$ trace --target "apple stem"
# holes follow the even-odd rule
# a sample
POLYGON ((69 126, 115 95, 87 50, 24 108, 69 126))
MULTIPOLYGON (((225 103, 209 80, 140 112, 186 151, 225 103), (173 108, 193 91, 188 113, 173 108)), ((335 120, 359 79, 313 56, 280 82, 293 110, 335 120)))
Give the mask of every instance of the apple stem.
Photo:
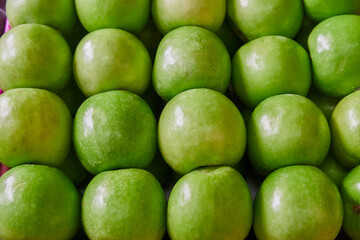
POLYGON ((353 206, 354 214, 359 215, 360 215, 360 205, 355 205, 353 206))

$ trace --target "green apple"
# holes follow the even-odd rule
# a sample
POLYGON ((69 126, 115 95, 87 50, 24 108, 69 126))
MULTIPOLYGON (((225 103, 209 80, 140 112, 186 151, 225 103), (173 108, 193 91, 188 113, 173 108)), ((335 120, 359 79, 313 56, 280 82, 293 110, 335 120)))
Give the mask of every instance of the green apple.
POLYGON ((82 25, 78 19, 76 19, 76 21, 75 25, 69 33, 65 34, 64 33, 64 38, 65 38, 73 54, 75 52, 76 48, 81 40, 85 37, 88 33, 82 25))
POLYGON ((229 25, 225 20, 224 22, 216 33, 217 36, 222 40, 226 47, 231 57, 232 56, 233 56, 240 47, 242 44, 241 40, 238 38, 235 32, 229 25))
POLYGON ((218 30, 223 22, 226 14, 226 0, 214 0, 210 1, 206 0, 152 0, 152 15, 157 26, 160 31, 165 34, 179 27, 186 26, 197 26, 205 28, 210 30, 214 32, 218 30))
POLYGON ((360 16, 350 15, 343 15, 341 16, 337 16, 327 19, 316 26, 311 33, 308 40, 308 44, 311 56, 313 69, 313 78, 315 85, 320 91, 329 96, 336 97, 342 97, 356 90, 360 85, 360 71, 359 67, 360 63, 360 45, 358 44, 360 37, 360 16))
POLYGON ((156 121, 154 115, 146 102, 136 95, 132 93, 122 90, 116 90, 95 95, 87 99, 80 107, 74 119, 74 129, 73 133, 75 149, 80 161, 87 170, 94 175, 104 171, 113 169, 134 167, 139 168, 145 168, 150 164, 156 153, 157 140, 156 135, 156 121))
POLYGON ((183 91, 195 88, 209 88, 224 93, 230 81, 231 69, 231 60, 226 48, 222 41, 213 33, 203 28, 192 26, 186 26, 174 30, 165 36, 162 40, 157 51, 153 71, 153 84, 156 91, 166 102, 176 95, 183 91))
POLYGON ((193 89, 181 93, 172 99, 165 107, 160 117, 158 134, 159 146, 162 155, 171 168, 179 173, 184 174, 202 166, 209 166, 226 165, 233 166, 239 162, 245 151, 246 139, 246 131, 244 121, 240 113, 234 104, 225 96, 213 90, 207 89, 193 89))
POLYGON ((331 17, 338 15, 351 14, 360 14, 360 1, 356 0, 346 0, 342 1, 334 0, 304 0, 304 9, 306 14, 312 19, 317 22, 319 22, 331 17))
POLYGON ((30 87, 47 89, 53 91, 57 91, 63 89, 70 79, 71 73, 72 55, 69 46, 59 32, 47 26, 38 24, 24 24, 15 27, 3 35, 0 39, 0 77, 0 88, 4 91, 15 88, 30 87))
POLYGON ((278 35, 293 38, 299 30, 303 19, 303 9, 301 0, 274 0, 270 1, 266 0, 255 0, 251 1, 247 0, 227 0, 227 13, 232 21, 245 35, 248 41, 264 36, 273 35, 278 35))
POLYGON ((146 101, 146 102, 152 110, 156 118, 158 119, 165 104, 163 100, 158 96, 152 85, 151 84, 145 93, 141 95, 141 98, 146 101))
POLYGON ((317 108, 315 104, 303 96, 291 94, 284 94, 268 98, 258 105, 253 112, 248 125, 248 144, 247 153, 254 168, 260 173, 265 175, 279 168, 291 165, 300 164, 312 165, 316 166, 320 165, 325 158, 330 148, 330 130, 326 119, 322 112, 317 108))
POLYGON ((117 89, 130 91, 140 95, 145 92, 149 85, 151 80, 151 74, 152 68, 151 59, 147 50, 141 41, 133 35, 121 29, 102 29, 90 33, 81 40, 75 52, 73 68, 75 79, 81 91, 88 97, 98 93, 117 89))
POLYGON ((301 27, 299 31, 294 39, 296 41, 308 52, 309 52, 308 43, 308 38, 311 32, 316 25, 316 23, 309 18, 305 14, 303 20, 301 27))
POLYGON ((166 218, 166 199, 161 186, 154 176, 145 170, 137 169, 122 169, 124 170, 107 171, 95 176, 86 189, 84 194, 82 206, 82 218, 85 231, 87 235, 90 239, 106 240, 110 239, 143 240, 161 240, 165 232, 166 218))
POLYGON ((0 96, 0 156, 0 162, 9 167, 13 167, 21 164, 30 163, 58 166, 64 161, 69 152, 71 143, 71 132, 72 122, 70 113, 64 102, 55 94, 45 90, 39 89, 23 88, 25 89, 16 89, 8 90, 0 96))
POLYGON ((262 184, 256 196, 254 204, 254 229, 257 239, 261 240, 280 239, 287 239, 300 240, 304 239, 311 240, 334 240, 341 228, 343 217, 343 206, 340 193, 338 189, 335 185, 322 171, 315 167, 311 166, 302 166, 298 165, 281 168, 277 170, 268 176, 262 184))
POLYGON ((331 118, 330 124, 332 136, 332 149, 336 158, 344 167, 348 168, 352 168, 360 164, 360 96, 360 91, 356 91, 342 99, 336 107, 331 118))
POLYGON ((60 91, 57 93, 66 104, 68 107, 72 116, 75 116, 76 113, 81 104, 85 101, 86 98, 82 93, 78 87, 74 79, 72 77, 69 82, 65 87, 65 88, 60 91))
POLYGON ((46 239, 57 240, 69 240, 74 237, 78 228, 80 221, 80 198, 76 189, 70 180, 56 168, 39 165, 22 165, 14 168, 5 173, 0 179, 0 239, 5 240, 42 240, 46 239))
POLYGON ((75 25, 77 19, 74 0, 58 0, 54 1, 42 0, 6 0, 6 14, 11 26, 14 27, 18 25, 29 23, 34 23, 47 25, 53 28, 57 29, 66 34, 70 32, 75 25))
POLYGON ((342 184, 341 191, 344 207, 344 215, 343 228, 346 233, 351 239, 356 240, 360 240, 360 166, 358 166, 351 171, 345 178, 342 184))
POLYGON ((223 166, 221 167, 208 167, 196 170, 186 175, 179 180, 174 187, 170 195, 167 214, 167 222, 168 232, 172 240, 195 240, 204 239, 208 240, 223 239, 245 239, 249 232, 252 224, 253 209, 252 202, 248 186, 243 178, 237 171, 230 167, 223 166))
POLYGON ((280 94, 291 93, 305 96, 310 88, 311 80, 311 66, 309 57, 305 50, 297 43, 293 40, 282 36, 265 36, 252 41, 242 46, 236 53, 232 62, 232 78, 234 88, 239 98, 249 107, 253 108, 268 97, 280 94))
POLYGON ((160 151, 157 151, 155 156, 153 160, 150 165, 146 168, 146 170, 153 174, 159 182, 159 183, 164 184, 168 183, 166 181, 170 175, 171 171, 170 167, 167 165, 165 161, 161 155, 160 151))
POLYGON ((156 27, 152 19, 150 19, 147 24, 144 30, 138 35, 139 39, 143 42, 148 51, 150 55, 152 60, 156 59, 155 58, 156 52, 161 40, 163 36, 162 35, 156 27))
POLYGON ((76 8, 78 16, 82 24, 88 32, 90 32, 101 29, 110 28, 119 28, 136 34, 140 33, 145 26, 149 18, 151 1, 149 0, 119 0, 115 1, 111 0, 75 0, 76 8))
POLYGON ((341 165, 336 159, 331 152, 330 152, 322 163, 319 167, 335 184, 338 188, 340 188, 343 180, 347 174, 348 172, 348 170, 341 165))
POLYGON ((80 162, 75 152, 75 151, 72 147, 68 155, 64 161, 58 168, 59 169, 75 184, 79 184, 82 180, 84 180, 88 173, 81 163, 80 162))

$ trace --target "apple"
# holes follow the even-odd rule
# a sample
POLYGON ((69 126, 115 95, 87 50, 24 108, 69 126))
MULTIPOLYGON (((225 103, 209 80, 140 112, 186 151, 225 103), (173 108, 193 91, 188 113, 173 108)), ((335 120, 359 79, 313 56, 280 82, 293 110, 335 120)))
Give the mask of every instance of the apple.
POLYGON ((348 0, 344 1, 332 0, 304 0, 304 9, 306 14, 312 19, 317 22, 319 22, 331 17, 338 15, 351 14, 360 14, 360 2, 357 0, 348 0))
POLYGON ((331 118, 330 124, 332 136, 332 149, 337 160, 345 167, 350 169, 360 164, 360 120, 360 91, 356 91, 342 99, 337 106, 336 106, 331 118))
POLYGON ((150 19, 147 24, 144 30, 138 35, 139 39, 143 42, 148 51, 150 55, 152 60, 154 60, 158 46, 163 36, 162 35, 156 27, 155 24, 152 19, 150 19))
POLYGON ((158 133, 159 147, 163 157, 167 163, 172 169, 181 174, 187 173, 201 166, 209 166, 226 165, 233 166, 240 161, 245 151, 246 139, 246 131, 244 121, 240 113, 234 104, 226 97, 220 93, 210 89, 192 89, 179 94, 170 101, 165 107, 160 117, 158 133))
POLYGON ((289 93, 297 94, 305 96, 310 88, 311 80, 311 66, 309 57, 305 50, 297 43, 293 40, 282 36, 266 36, 254 40, 242 46, 236 53, 232 62, 232 78, 234 88, 239 98, 249 107, 254 108, 261 102, 267 98, 274 95, 289 93))
POLYGON ((41 88, 47 89, 53 91, 58 91, 64 88, 70 79, 71 73, 72 56, 71 51, 65 40, 59 32, 47 26, 38 24, 25 24, 14 27, 0 38, 0 77, 0 88, 5 91, 10 89, 26 87, 41 88))
POLYGON ((60 91, 57 93, 67 106, 72 116, 75 116, 76 113, 81 104, 85 101, 86 98, 82 93, 78 87, 74 79, 72 77, 69 82, 65 87, 65 88, 60 91))
POLYGON ((76 13, 74 0, 59 0, 55 1, 41 0, 6 0, 6 13, 11 26, 14 27, 18 25, 29 23, 34 23, 47 25, 53 28, 57 29, 66 34, 70 32, 75 25, 76 21, 76 13))
POLYGON ((111 0, 75 0, 76 9, 80 21, 87 31, 90 32, 101 29, 110 28, 119 28, 136 34, 140 33, 145 26, 149 18, 151 1, 149 0, 119 0, 115 1, 111 0))
POLYGON ((141 98, 146 101, 146 102, 152 110, 157 120, 159 120, 158 119, 165 104, 163 100, 158 96, 152 85, 150 85, 146 92, 141 95, 141 98))
POLYGON ((30 239, 35 240, 49 239, 56 240, 68 240, 74 238, 80 222, 80 197, 75 187, 69 179, 58 169, 51 167, 39 165, 22 165, 13 168, 4 174, 0 179, 0 239, 5 240, 26 240, 30 239))
POLYGON ((316 240, 320 239, 327 240, 334 240, 341 228, 343 217, 343 206, 340 193, 338 189, 335 185, 322 171, 315 167, 297 165, 282 168, 277 170, 269 175, 262 184, 256 196, 254 204, 254 221, 253 225, 256 236, 258 240, 269 239, 299 239, 316 240))
POLYGON ((81 181, 85 179, 88 174, 86 170, 80 162, 72 146, 68 155, 61 165, 57 168, 59 169, 75 184, 79 184, 81 181))
POLYGON ((151 163, 146 169, 149 172, 154 175, 161 185, 162 184, 166 184, 169 178, 171 171, 170 167, 167 165, 165 161, 161 155, 160 151, 157 151, 155 156, 151 163))
POLYGON ((166 218, 166 198, 161 186, 154 176, 145 170, 137 169, 124 169, 104 172, 94 177, 86 189, 83 197, 82 210, 82 217, 84 229, 87 235, 91 239, 122 239, 133 240, 137 239, 148 240, 161 240, 165 232, 166 218))
POLYGON ((350 15, 344 15, 340 16, 337 16, 327 19, 316 26, 311 33, 308 40, 308 44, 311 56, 313 68, 313 78, 316 88, 325 94, 332 97, 342 97, 356 90, 360 85, 360 70, 358 66, 360 65, 360 45, 358 44, 360 37, 360 16, 350 15))
POLYGON ((40 89, 25 88, 23 89, 16 89, 8 90, 0 96, 0 153, 0 162, 9 167, 13 167, 21 164, 30 163, 58 166, 64 161, 70 150, 72 121, 70 113, 66 105, 58 96, 51 92, 40 89))
POLYGON ((183 91, 195 88, 209 88, 224 93, 226 90, 230 80, 231 70, 231 60, 226 48, 222 41, 213 33, 206 29, 194 26, 186 26, 174 30, 166 35, 161 41, 156 54, 153 72, 153 85, 156 91, 164 100, 168 101, 176 95, 183 91))
POLYGON ((221 26, 217 32, 216 30, 216 35, 222 40, 228 51, 231 57, 233 56, 240 47, 242 44, 241 40, 238 38, 236 32, 235 34, 235 30, 232 29, 226 21, 224 21, 224 22, 221 26))
POLYGON ((360 166, 358 166, 351 171, 344 179, 341 189, 341 193, 343 201, 344 207, 344 215, 343 228, 346 233, 351 239, 356 240, 360 240, 360 181, 360 166))
POLYGON ((253 112, 248 125, 248 138, 247 153, 254 168, 261 174, 266 175, 279 168, 291 165, 300 164, 319 166, 325 158, 330 148, 330 130, 326 119, 322 112, 317 108, 315 104, 303 96, 291 94, 284 94, 268 98, 258 105, 253 112))
POLYGON ((75 117, 73 135, 75 149, 80 161, 87 170, 94 175, 103 171, 121 168, 129 168, 133 167, 140 168, 144 168, 148 166, 154 158, 156 151, 157 142, 156 133, 156 120, 150 108, 145 101, 136 95, 127 91, 121 90, 116 90, 95 95, 87 99, 80 107, 75 117))
POLYGON ((300 29, 303 17, 303 9, 301 0, 274 0, 270 1, 266 0, 255 0, 251 1, 247 0, 229 0, 227 3, 227 13, 231 20, 246 37, 250 41, 263 36, 274 35, 278 35, 293 38, 300 29))
POLYGON ((343 180, 348 173, 348 169, 347 169, 340 164, 336 159, 330 151, 329 153, 322 163, 319 167, 335 184, 338 188, 340 188, 343 180))
POLYGON ((152 66, 150 56, 142 42, 133 35, 123 30, 117 29, 102 29, 90 33, 83 38, 75 50, 73 69, 75 79, 81 91, 88 97, 98 93, 117 89, 130 91, 140 95, 145 92, 149 85, 151 80, 151 76, 152 66))
POLYGON ((210 1, 206 0, 153 0, 152 5, 152 15, 157 26, 160 31, 165 34, 179 27, 186 26, 197 26, 205 28, 215 32, 219 29, 224 20, 226 13, 226 0, 214 0, 210 1))
POLYGON ((295 37, 294 40, 298 42, 307 52, 309 52, 308 43, 308 38, 310 34, 313 29, 317 24, 308 17, 305 14, 303 20, 301 27, 299 31, 295 37))
POLYGON ((252 202, 248 186, 243 178, 237 171, 230 167, 224 166, 219 167, 208 167, 199 169, 185 175, 178 181, 171 192, 168 204, 167 219, 167 227, 169 235, 172 240, 223 239, 245 239, 249 232, 252 224, 253 209, 252 202))

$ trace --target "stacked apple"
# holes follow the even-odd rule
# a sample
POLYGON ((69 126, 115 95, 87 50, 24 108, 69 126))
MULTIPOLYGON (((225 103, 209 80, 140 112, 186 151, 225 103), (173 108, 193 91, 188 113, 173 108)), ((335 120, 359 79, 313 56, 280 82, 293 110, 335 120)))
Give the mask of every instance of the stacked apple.
POLYGON ((360 1, 312 0, 135 0, 131 1, 119 0, 7 0, 6 10, 12 29, 0 38, 0 88, 5 92, 0 95, 0 163, 12 168, 0 178, 0 240, 80 239, 82 227, 88 239, 160 239, 168 237, 174 240, 219 239, 271 239, 335 239, 342 228, 351 239, 360 239, 360 94, 357 90, 360 86, 360 15, 360 1), (167 203, 163 188, 171 190, 167 203), (249 187, 260 181, 261 187, 249 187), (248 235, 252 227, 255 235, 248 235))

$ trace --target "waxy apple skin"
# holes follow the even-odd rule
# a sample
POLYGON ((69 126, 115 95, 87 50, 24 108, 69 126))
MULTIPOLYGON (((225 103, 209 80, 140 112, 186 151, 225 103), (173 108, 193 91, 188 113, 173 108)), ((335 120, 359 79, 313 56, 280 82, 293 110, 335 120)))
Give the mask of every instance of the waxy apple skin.
POLYGON ((360 85, 360 71, 359 67, 360 63, 360 46, 358 42, 360 38, 360 16, 350 15, 342 15, 327 19, 316 26, 311 33, 308 40, 308 44, 311 56, 313 69, 313 78, 316 88, 325 94, 332 97, 342 97, 356 90, 360 85))
POLYGON ((145 170, 137 169, 124 169, 122 170, 109 171, 98 174, 90 183, 84 193, 82 211, 82 218, 85 231, 90 239, 106 240, 111 239, 125 239, 130 240, 134 239, 153 240, 161 240, 165 232, 166 222, 166 198, 161 186, 154 176, 145 170))
POLYGON ((26 87, 27 88, 43 88, 52 91, 57 91, 63 89, 70 79, 71 73, 72 56, 71 51, 65 40, 59 32, 47 26, 39 24, 24 24, 15 27, 3 35, 0 39, 0 52, 1 56, 0 61, 0 88, 5 91, 10 89, 26 87))
POLYGON ((75 80, 82 92, 88 97, 98 93, 113 90, 125 90, 133 92, 139 95, 145 92, 149 85, 151 80, 151 74, 152 68, 151 59, 147 50, 141 41, 133 35, 123 30, 117 29, 102 29, 89 34, 82 39, 75 51, 73 68, 75 80))
POLYGON ((207 167, 196 170, 186 175, 179 180, 174 187, 170 195, 168 206, 167 219, 167 225, 169 234, 172 240, 197 240, 202 239, 206 240, 219 239, 245 239, 250 230, 252 222, 252 201, 248 187, 244 179, 237 171, 230 167, 222 166, 224 167, 207 167))
POLYGON ((176 29, 165 36, 160 43, 155 59, 153 74, 153 85, 156 91, 164 100, 168 101, 173 97, 183 91, 195 88, 209 88, 224 93, 226 90, 230 80, 231 70, 231 60, 226 48, 220 39, 213 33, 203 28, 192 26, 187 26, 176 29))
POLYGON ((58 169, 51 167, 39 165, 22 165, 11 169, 3 175, 0 179, 0 239, 5 240, 29 240, 27 239, 38 240, 48 239, 57 240, 65 240, 72 239, 75 235, 80 222, 80 197, 75 187, 69 179, 58 169))
POLYGON ((281 168, 270 174, 263 182, 256 196, 254 204, 254 221, 253 225, 256 236, 259 240, 284 239, 302 239, 315 240, 319 239, 328 240, 334 240, 341 228, 343 217, 343 206, 341 196, 338 189, 335 185, 322 171, 315 167, 298 165, 281 168))
POLYGON ((329 152, 329 153, 319 167, 335 184, 338 188, 340 188, 343 180, 348 173, 349 170, 347 169, 339 163, 331 152, 329 152))
POLYGON ((266 0, 245 1, 241 0, 229 0, 227 3, 227 11, 228 15, 232 21, 237 27, 246 37, 249 41, 263 36, 274 35, 278 35, 293 38, 299 30, 303 19, 303 9, 301 0, 274 0, 270 1, 266 0))
POLYGON ((351 239, 356 240, 360 240, 360 187, 359 189, 360 183, 360 165, 352 170, 350 172, 345 178, 342 184, 341 191, 344 207, 344 215, 343 228, 345 232, 351 239))
POLYGON ((291 94, 284 94, 268 98, 258 105, 253 112, 248 125, 248 140, 247 153, 254 168, 260 173, 265 175, 276 169, 286 166, 300 164, 312 165, 316 166, 320 165, 326 156, 330 147, 330 130, 326 119, 322 112, 309 100, 303 96, 291 94))
POLYGON ((25 89, 16 89, 8 90, 0 96, 0 156, 0 162, 9 167, 13 167, 21 164, 30 163, 58 166, 64 161, 70 150, 72 121, 70 113, 64 102, 56 95, 46 90, 27 88, 25 89))
POLYGON ((39 0, 7 0, 6 3, 6 14, 11 26, 14 27, 21 24, 31 23, 35 23, 47 25, 53 28, 57 29, 66 34, 70 32, 75 25, 77 20, 74 0, 59 0, 55 1, 39 0))
POLYGON ((239 98, 249 107, 253 108, 266 98, 275 95, 289 93, 297 94, 305 96, 309 90, 311 82, 311 66, 309 57, 305 50, 296 42, 288 38, 280 36, 265 36, 252 41, 242 46, 235 55, 232 62, 232 79, 234 88, 239 98))
POLYGON ((336 107, 331 118, 330 124, 332 136, 332 149, 335 156, 342 165, 347 168, 352 168, 360 164, 360 97, 360 91, 356 91, 342 99, 336 107))
POLYGON ((223 22, 226 14, 226 0, 214 0, 210 1, 206 0, 154 0, 152 4, 152 15, 157 26, 160 31, 165 34, 176 28, 184 26, 197 26, 201 27, 206 28, 214 32, 218 30, 223 22))
POLYGON ((234 104, 225 96, 213 90, 207 89, 193 89, 181 93, 172 99, 165 107, 160 117, 158 133, 159 147, 163 157, 172 169, 179 173, 183 174, 187 173, 196 168, 203 166, 209 166, 226 165, 233 166, 240 161, 244 153, 246 144, 246 131, 244 121, 240 113, 234 104))
POLYGON ((121 168, 128 168, 132 167, 141 168, 145 168, 150 164, 156 153, 157 140, 156 135, 156 121, 151 109, 144 100, 132 93, 122 90, 116 90, 95 95, 87 99, 80 107, 74 119, 74 129, 73 133, 75 149, 80 161, 89 172, 93 174, 97 174, 103 171, 121 168))
POLYGON ((135 34, 139 34, 145 26, 148 21, 150 13, 150 8, 151 0, 133 0, 129 1, 125 0, 119 0, 115 1, 111 0, 75 0, 77 13, 80 21, 87 31, 90 32, 101 29, 110 28, 117 28, 126 30, 135 34))

